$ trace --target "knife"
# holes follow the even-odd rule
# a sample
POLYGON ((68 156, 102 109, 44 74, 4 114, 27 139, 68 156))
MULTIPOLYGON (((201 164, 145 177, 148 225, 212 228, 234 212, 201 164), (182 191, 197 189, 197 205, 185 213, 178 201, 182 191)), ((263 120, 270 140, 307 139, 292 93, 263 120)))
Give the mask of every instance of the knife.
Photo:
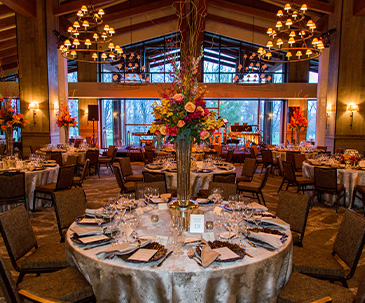
POLYGON ((173 253, 172 249, 170 252, 166 254, 166 255, 162 260, 156 267, 160 267, 165 260, 173 253))

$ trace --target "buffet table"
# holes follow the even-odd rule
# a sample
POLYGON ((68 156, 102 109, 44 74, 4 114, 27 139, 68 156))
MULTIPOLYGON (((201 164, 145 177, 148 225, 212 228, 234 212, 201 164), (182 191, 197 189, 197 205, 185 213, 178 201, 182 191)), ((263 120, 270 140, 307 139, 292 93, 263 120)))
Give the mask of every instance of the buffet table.
MULTIPOLYGON (((71 230, 76 223, 72 224, 67 234, 66 241, 66 252, 69 262, 75 264, 81 271, 92 286, 97 302, 187 302, 191 303, 198 302, 256 302, 276 302, 278 292, 285 284, 291 274, 292 254, 292 239, 290 230, 285 231, 288 235, 288 239, 274 252, 261 247, 254 248, 246 244, 245 250, 254 257, 250 258, 246 255, 243 259, 231 262, 214 262, 205 268, 200 266, 193 260, 187 257, 186 252, 190 247, 183 246, 184 255, 178 255, 172 254, 160 267, 156 267, 157 262, 143 263, 129 263, 115 256, 112 260, 98 257, 97 253, 106 249, 111 244, 87 250, 70 240, 71 230)), ((139 217, 138 236, 156 235, 170 236, 169 224, 170 216, 168 210, 154 210, 139 217), (159 217, 159 223, 151 223, 150 216, 157 213, 159 217)), ((216 216, 210 211, 205 214, 205 220, 213 220, 216 216)), ((167 247, 169 251, 171 246, 169 237, 167 247)), ((215 235, 217 240, 218 234, 215 230, 215 235)), ((189 234, 191 235, 200 236, 200 234, 189 234)))
MULTIPOLYGON (((229 170, 216 168, 208 172, 201 172, 191 171, 190 176, 190 196, 195 197, 198 193, 200 189, 206 190, 209 186, 209 182, 213 180, 213 175, 218 173, 222 174, 235 172, 235 168, 232 164, 229 170)), ((166 178, 167 188, 171 188, 176 189, 177 187, 177 175, 176 171, 170 171, 163 169, 156 170, 150 169, 146 165, 143 170, 154 172, 161 172, 165 173, 166 178)), ((202 161, 201 164, 202 166, 202 161)))
MULTIPOLYGON (((352 199, 353 190, 356 185, 365 185, 365 170, 349 169, 341 168, 337 170, 337 180, 338 184, 344 184, 346 191, 346 206, 350 206, 352 199)), ((304 162, 302 168, 303 176, 309 178, 314 178, 314 165, 307 163, 309 162, 304 162)), ((355 206, 362 206, 362 202, 356 198, 355 202, 355 206)), ((342 203, 342 199, 340 199, 340 203, 342 203)))

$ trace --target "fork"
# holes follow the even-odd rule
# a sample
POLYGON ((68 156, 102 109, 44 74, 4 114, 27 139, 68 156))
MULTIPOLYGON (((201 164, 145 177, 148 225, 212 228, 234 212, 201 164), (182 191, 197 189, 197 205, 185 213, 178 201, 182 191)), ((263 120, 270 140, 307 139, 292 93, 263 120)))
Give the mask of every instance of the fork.
POLYGON ((195 255, 194 251, 192 250, 194 249, 189 249, 187 253, 187 254, 189 258, 194 260, 199 266, 203 266, 201 262, 199 261, 195 255))

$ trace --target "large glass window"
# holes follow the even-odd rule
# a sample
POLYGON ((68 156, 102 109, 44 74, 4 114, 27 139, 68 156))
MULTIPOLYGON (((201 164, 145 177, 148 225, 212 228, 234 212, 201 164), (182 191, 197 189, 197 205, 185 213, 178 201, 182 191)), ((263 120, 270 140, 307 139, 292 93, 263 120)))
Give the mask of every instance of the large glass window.
POLYGON ((316 127, 316 114, 317 104, 317 100, 308 100, 307 107, 307 117, 308 121, 307 136, 307 140, 315 140, 315 139, 316 131, 315 133, 316 127))
POLYGON ((78 99, 72 98, 71 100, 71 97, 68 101, 68 106, 71 117, 76 117, 77 125, 76 127, 70 127, 69 130, 69 136, 71 137, 75 137, 79 135, 79 114, 78 99))

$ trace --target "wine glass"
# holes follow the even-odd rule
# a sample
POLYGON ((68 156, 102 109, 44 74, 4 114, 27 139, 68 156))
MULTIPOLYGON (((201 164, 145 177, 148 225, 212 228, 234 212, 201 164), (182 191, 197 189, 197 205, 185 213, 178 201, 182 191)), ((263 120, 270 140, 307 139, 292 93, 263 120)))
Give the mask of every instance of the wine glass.
POLYGON ((255 210, 253 214, 253 216, 254 222, 257 228, 258 228, 261 222, 262 218, 262 211, 260 210, 255 210))

